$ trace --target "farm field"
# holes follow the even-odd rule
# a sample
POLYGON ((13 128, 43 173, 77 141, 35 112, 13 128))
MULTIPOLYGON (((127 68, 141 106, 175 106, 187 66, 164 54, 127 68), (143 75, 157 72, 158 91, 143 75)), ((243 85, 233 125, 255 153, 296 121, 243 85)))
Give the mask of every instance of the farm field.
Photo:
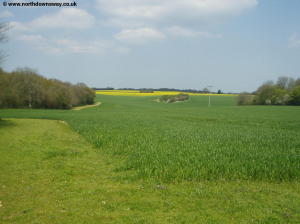
POLYGON ((38 223, 81 223, 84 219, 88 223, 254 223, 300 223, 300 107, 282 106, 235 106, 235 96, 211 96, 212 106, 207 106, 208 96, 191 96, 187 102, 168 104, 155 102, 156 96, 122 96, 98 95, 97 100, 101 102, 100 106, 77 111, 55 110, 0 109, 0 117, 5 119, 0 122, 0 153, 1 181, 0 200, 2 204, 0 214, 4 223, 29 223, 23 220, 34 220, 38 223), (64 123, 50 120, 64 120, 69 126, 64 123), (13 201, 19 206, 8 206, 13 201), (38 200, 32 201, 35 196, 38 200))
POLYGON ((221 94, 203 93, 194 93, 190 92, 172 91, 156 91, 145 93, 146 92, 141 92, 138 90, 96 90, 96 94, 106 95, 121 96, 152 96, 171 95, 176 95, 184 93, 193 96, 206 96, 210 95, 221 96, 237 96, 237 94, 221 94))

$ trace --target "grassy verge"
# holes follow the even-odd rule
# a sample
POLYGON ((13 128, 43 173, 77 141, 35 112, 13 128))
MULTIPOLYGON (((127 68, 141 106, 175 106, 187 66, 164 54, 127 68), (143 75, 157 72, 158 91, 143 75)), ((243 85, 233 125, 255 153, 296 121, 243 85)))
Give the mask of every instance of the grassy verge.
POLYGON ((89 108, 98 106, 102 103, 101 102, 97 102, 95 103, 90 105, 86 105, 82 106, 73 107, 72 110, 80 110, 89 108))
POLYGON ((105 154, 96 149, 64 123, 59 121, 23 119, 6 119, 0 121, 0 223, 41 223, 46 224, 79 223, 206 223, 300 223, 300 184, 296 182, 270 183, 266 182, 234 181, 215 181, 183 182, 176 184, 164 184, 150 179, 146 181, 129 181, 123 176, 130 176, 131 172, 115 172, 122 161, 118 157, 105 154))

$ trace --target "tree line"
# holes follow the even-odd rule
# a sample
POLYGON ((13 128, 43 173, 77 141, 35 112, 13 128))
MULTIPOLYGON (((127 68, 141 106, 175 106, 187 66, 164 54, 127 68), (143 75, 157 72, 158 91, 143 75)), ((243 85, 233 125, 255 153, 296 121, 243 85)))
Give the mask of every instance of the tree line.
POLYGON ((262 84, 253 94, 245 93, 241 93, 238 97, 238 104, 241 105, 300 105, 300 78, 296 79, 291 78, 287 77, 279 77, 277 81, 278 82, 268 81, 262 84))
POLYGON ((11 72, 6 72, 0 68, 0 108, 40 108, 63 109, 70 109, 74 106, 90 104, 94 104, 95 92, 84 84, 82 82, 75 85, 67 82, 63 82, 55 79, 48 79, 43 77, 31 69, 27 68, 18 69, 11 72))

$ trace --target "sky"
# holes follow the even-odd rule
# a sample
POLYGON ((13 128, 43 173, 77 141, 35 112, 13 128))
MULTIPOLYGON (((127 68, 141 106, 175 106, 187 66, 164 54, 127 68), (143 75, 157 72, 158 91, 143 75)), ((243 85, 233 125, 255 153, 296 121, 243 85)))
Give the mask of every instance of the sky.
MULTIPOLYGON (((0 21, 9 23, 8 41, 0 45, 8 56, 2 67, 8 71, 28 66, 47 78, 54 78, 74 83, 83 82, 92 87, 137 88, 163 88, 200 89, 210 86, 213 91, 220 89, 225 92, 253 91, 266 80, 275 80, 280 76, 300 78, 300 0, 76 0, 77 7, 18 7, 0 6, 0 21)), ((74 2, 69 0, 39 0, 39 2, 74 2)), ((30 2, 30 0, 11 0, 7 2, 30 2)))

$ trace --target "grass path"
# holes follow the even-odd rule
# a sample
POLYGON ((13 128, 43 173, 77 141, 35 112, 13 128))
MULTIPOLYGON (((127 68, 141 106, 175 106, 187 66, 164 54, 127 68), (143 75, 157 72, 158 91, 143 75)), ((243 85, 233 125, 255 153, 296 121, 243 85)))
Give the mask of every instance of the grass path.
POLYGON ((120 173, 115 170, 117 164, 123 161, 101 153, 63 122, 46 120, 28 119, 8 119, 0 121, 0 223, 53 224, 64 224, 123 223, 271 223, 300 223, 300 183, 233 182, 185 182, 178 184, 161 185, 155 182, 131 181, 121 178, 131 173, 120 173))
POLYGON ((91 105, 78 106, 71 109, 76 111, 89 108, 94 107, 101 105, 101 102, 97 102, 91 105))

